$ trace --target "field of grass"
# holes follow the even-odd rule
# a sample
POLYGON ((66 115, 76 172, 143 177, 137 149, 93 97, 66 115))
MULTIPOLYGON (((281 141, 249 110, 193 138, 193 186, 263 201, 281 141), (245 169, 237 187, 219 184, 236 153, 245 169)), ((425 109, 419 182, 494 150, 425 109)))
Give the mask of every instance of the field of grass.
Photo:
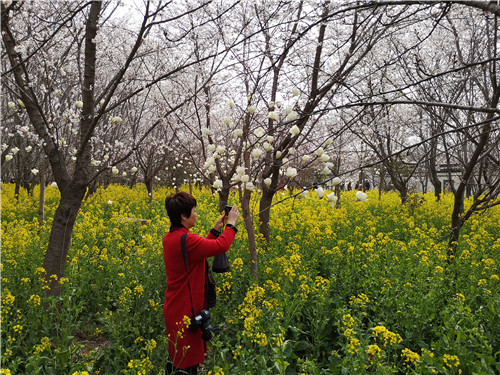
MULTIPOLYGON (((429 194, 403 207, 395 193, 383 194, 379 200, 377 191, 370 191, 367 202, 355 201, 354 192, 343 192, 340 209, 334 209, 324 197, 321 201, 315 194, 288 199, 288 193, 278 194, 271 215, 271 242, 267 245, 258 239, 259 283, 250 276, 247 235, 240 217, 238 236, 228 254, 232 272, 216 275, 218 287, 218 306, 212 310, 212 323, 221 332, 210 343, 201 374, 494 374, 500 371, 500 206, 471 218, 463 228, 456 257, 447 263, 446 250, 453 196, 445 194, 439 203, 429 194)), ((64 291, 57 299, 45 296, 45 272, 42 266, 53 214, 59 199, 59 190, 47 187, 46 225, 41 227, 37 221, 38 188, 32 197, 22 193, 18 202, 14 198, 14 185, 2 184, 1 277, 1 374, 163 374, 168 357, 162 310, 166 279, 163 262, 161 241, 170 224, 162 202, 169 189, 157 189, 151 206, 145 187, 131 188, 115 185, 99 190, 84 203, 77 219, 64 277, 59 280, 64 291), (145 226, 129 218, 148 220, 145 226), (46 310, 47 304, 59 308, 46 310)), ((198 201, 196 234, 207 234, 217 217, 218 199, 208 189, 193 191, 198 201)), ((252 206, 257 214, 259 197, 255 194, 252 206)))

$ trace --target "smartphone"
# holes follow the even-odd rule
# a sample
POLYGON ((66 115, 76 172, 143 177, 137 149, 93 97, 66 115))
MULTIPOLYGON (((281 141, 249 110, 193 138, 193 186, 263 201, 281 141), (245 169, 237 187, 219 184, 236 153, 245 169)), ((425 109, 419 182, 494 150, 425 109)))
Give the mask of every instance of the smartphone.
POLYGON ((225 216, 229 216, 228 215, 232 208, 232 206, 226 205, 224 209, 225 213, 225 216))

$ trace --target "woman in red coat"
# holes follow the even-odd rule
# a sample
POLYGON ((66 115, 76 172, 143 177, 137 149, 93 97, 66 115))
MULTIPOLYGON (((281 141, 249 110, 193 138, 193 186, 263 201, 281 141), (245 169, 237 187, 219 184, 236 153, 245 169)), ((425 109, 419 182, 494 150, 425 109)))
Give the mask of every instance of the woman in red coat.
POLYGON ((164 260, 167 279, 167 286, 163 313, 169 342, 169 354, 172 362, 167 367, 167 374, 175 373, 178 368, 180 373, 196 374, 198 365, 205 360, 206 343, 202 338, 201 328, 194 331, 189 330, 189 323, 193 316, 187 277, 181 247, 181 236, 187 232, 186 242, 189 277, 193 307, 196 314, 207 307, 204 295, 204 290, 206 267, 206 258, 227 252, 235 237, 237 230, 235 225, 240 213, 234 205, 226 218, 225 214, 219 218, 206 238, 190 233, 189 229, 195 226, 197 216, 196 209, 196 199, 188 193, 182 192, 166 197, 165 206, 171 222, 170 231, 163 237, 164 260), (226 230, 220 233, 227 218, 226 230))

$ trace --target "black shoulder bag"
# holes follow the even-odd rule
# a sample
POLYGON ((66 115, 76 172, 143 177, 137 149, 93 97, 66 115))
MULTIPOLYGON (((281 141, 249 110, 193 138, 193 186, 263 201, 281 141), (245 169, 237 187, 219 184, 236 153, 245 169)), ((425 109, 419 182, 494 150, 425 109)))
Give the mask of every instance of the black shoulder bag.
MULTIPOLYGON (((205 260, 205 278, 204 293, 208 308, 215 307, 216 303, 216 284, 212 274, 211 273, 207 260, 205 260)), ((190 295, 191 302, 191 306, 193 311, 193 316, 195 315, 192 300, 191 291, 189 279, 187 260, 187 255, 186 240, 187 232, 181 236, 181 247, 188 280, 188 287, 190 295)))
MULTIPOLYGON (((222 253, 215 256, 213 261, 212 264, 212 271, 216 273, 224 273, 229 272, 230 268, 229 261, 226 253, 222 253)), ((221 232, 214 229, 213 230, 212 228, 211 233, 217 237, 219 237, 221 232)))

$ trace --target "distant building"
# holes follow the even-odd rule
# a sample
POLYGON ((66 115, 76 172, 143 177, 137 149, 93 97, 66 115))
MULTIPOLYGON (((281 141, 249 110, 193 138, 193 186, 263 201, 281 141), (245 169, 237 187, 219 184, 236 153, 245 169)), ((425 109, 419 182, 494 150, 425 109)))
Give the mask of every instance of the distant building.
MULTIPOLYGON (((447 164, 441 164, 436 167, 437 171, 437 176, 441 183, 441 187, 442 191, 451 191, 452 186, 456 188, 459 184, 463 171, 458 164, 452 164, 448 166, 447 164)), ((434 188, 430 180, 429 171, 425 166, 417 170, 408 182, 408 188, 413 191, 423 192, 434 191, 434 188)), ((390 179, 386 176, 386 182, 390 187, 390 179)))
POLYGON ((462 174, 462 170, 458 164, 442 164, 437 167, 437 175, 442 184, 442 190, 450 191, 451 187, 457 187, 460 182, 460 179, 462 174))

